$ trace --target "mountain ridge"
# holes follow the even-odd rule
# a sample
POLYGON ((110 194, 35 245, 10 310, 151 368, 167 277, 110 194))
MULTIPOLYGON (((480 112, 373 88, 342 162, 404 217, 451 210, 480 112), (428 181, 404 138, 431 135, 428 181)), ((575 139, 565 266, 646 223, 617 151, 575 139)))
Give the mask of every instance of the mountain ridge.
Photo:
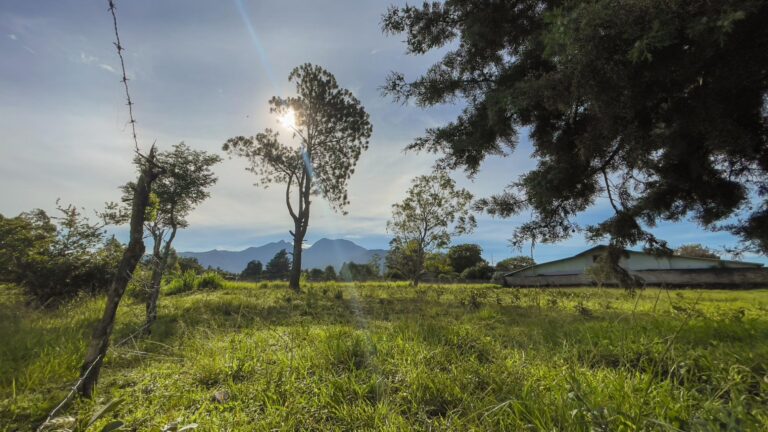
MULTIPOLYGON (((331 265, 338 271, 344 262, 354 262, 360 264, 368 263, 377 254, 383 259, 388 251, 383 249, 367 249, 349 240, 321 238, 303 251, 302 256, 302 269, 321 268, 331 265)), ((179 256, 196 258, 200 264, 206 267, 220 268, 229 272, 240 273, 246 266, 248 262, 255 260, 261 261, 265 265, 277 253, 283 249, 291 253, 292 244, 283 240, 270 242, 260 246, 252 246, 239 251, 235 251, 214 249, 202 252, 180 252, 179 256)))

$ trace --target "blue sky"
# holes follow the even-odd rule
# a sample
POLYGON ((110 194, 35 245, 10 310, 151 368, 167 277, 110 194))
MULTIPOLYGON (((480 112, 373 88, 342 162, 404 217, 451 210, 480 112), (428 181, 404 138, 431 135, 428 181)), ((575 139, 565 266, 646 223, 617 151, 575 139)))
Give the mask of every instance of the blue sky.
MULTIPOLYGON (((253 134, 266 127, 279 127, 268 113, 267 100, 274 95, 291 95, 287 77, 292 68, 304 62, 319 64, 335 74, 340 84, 354 92, 371 115, 374 131, 369 151, 362 156, 350 184, 349 216, 334 214, 323 201, 316 199, 307 239, 310 243, 323 237, 347 238, 369 248, 386 248, 389 240, 385 228, 392 204, 402 199, 412 177, 429 172, 434 156, 402 152, 404 147, 425 129, 452 120, 462 107, 449 105, 425 109, 401 105, 381 96, 379 90, 389 70, 398 70, 413 78, 438 59, 440 52, 418 57, 406 56, 401 36, 387 36, 380 33, 380 17, 390 2, 351 1, 119 0, 118 11, 140 141, 145 148, 155 140, 162 149, 182 140, 192 147, 220 153, 221 144, 231 136, 253 134)), ((127 114, 119 78, 110 19, 105 1, 83 0, 5 2, 0 13, 0 130, 4 131, 0 151, 0 213, 11 216, 32 208, 52 209, 57 198, 92 210, 119 198, 118 186, 133 177, 131 140, 126 127, 127 114)), ((191 227, 180 234, 175 244, 179 250, 239 249, 289 237, 291 222, 282 204, 280 188, 257 189, 242 160, 226 160, 216 168, 219 179, 209 199, 190 216, 191 227)), ((478 197, 494 193, 533 165, 530 145, 523 133, 515 154, 486 160, 480 174, 471 181, 458 172, 453 177, 478 197)), ((513 254, 505 241, 526 215, 500 221, 480 214, 477 232, 456 240, 482 244, 487 259, 495 261, 513 254)), ((716 248, 736 243, 728 234, 708 232, 691 223, 662 224, 653 231, 673 246, 696 242, 716 248)), ((575 254, 587 246, 581 236, 558 244, 537 246, 533 254, 539 262, 575 254)), ((610 215, 607 205, 600 203, 577 220, 585 225, 610 215)), ((765 258, 746 256, 748 260, 768 262, 765 258)))

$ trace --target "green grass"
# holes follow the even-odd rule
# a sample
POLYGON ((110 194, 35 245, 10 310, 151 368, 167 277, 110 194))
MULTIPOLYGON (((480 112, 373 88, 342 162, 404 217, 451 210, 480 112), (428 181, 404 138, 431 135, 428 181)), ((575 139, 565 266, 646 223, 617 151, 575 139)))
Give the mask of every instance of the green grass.
MULTIPOLYGON (((298 430, 580 430, 768 430, 768 290, 736 291, 662 291, 649 288, 633 298, 616 289, 515 290, 490 286, 424 286, 414 289, 402 284, 310 284, 303 295, 292 294, 283 283, 226 283, 222 289, 161 296, 159 320, 150 338, 128 342, 110 351, 94 401, 78 401, 62 414, 87 420, 99 406, 119 397, 124 402, 96 424, 101 425, 118 418, 133 430, 157 430, 174 421, 199 424, 199 431, 298 430)), ((84 297, 57 311, 30 310, 12 287, 0 287, 0 430, 31 430, 65 395, 75 379, 88 335, 104 301, 84 297)), ((143 322, 143 305, 125 298, 113 340, 123 339, 143 322)))

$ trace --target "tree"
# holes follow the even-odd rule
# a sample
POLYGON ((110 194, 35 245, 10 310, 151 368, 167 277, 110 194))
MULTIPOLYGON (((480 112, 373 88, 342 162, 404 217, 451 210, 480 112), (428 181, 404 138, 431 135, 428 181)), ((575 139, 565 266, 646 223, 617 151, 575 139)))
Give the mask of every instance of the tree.
POLYGON ((446 253, 436 252, 426 254, 425 263, 425 271, 436 276, 442 274, 449 274, 455 272, 446 253))
POLYGON ((324 275, 323 277, 325 281, 334 281, 337 279, 337 275, 334 267, 330 265, 328 265, 324 270, 324 275))
POLYGON ((82 396, 90 398, 97 383, 103 361, 107 351, 119 304, 135 269, 145 251, 145 246, 143 240, 144 225, 153 185, 157 178, 162 175, 164 171, 156 162, 156 148, 152 146, 147 156, 141 155, 136 157, 135 162, 140 171, 134 189, 131 204, 129 239, 128 245, 124 250, 115 274, 109 286, 105 308, 102 316, 95 328, 81 368, 81 378, 79 392, 82 396))
POLYGON ((291 261, 286 250, 282 249, 274 255, 274 257, 267 263, 265 271, 263 273, 263 277, 268 280, 284 280, 291 274, 291 261))
POLYGON ((516 256, 508 258, 499 261, 496 265, 496 271, 510 272, 519 269, 531 266, 536 264, 532 257, 526 256, 516 256))
POLYGON ((344 262, 339 272, 339 277, 345 281, 363 281, 378 279, 378 269, 368 263, 364 264, 360 264, 352 262, 344 262))
POLYGON ((186 257, 178 256, 173 248, 171 250, 171 255, 169 259, 168 269, 171 269, 174 274, 182 274, 189 271, 199 275, 205 272, 205 268, 198 262, 197 258, 191 257, 186 257))
POLYGON ((458 244, 460 245, 453 246, 448 250, 447 257, 454 272, 461 273, 468 268, 473 267, 485 262, 485 261, 482 257, 482 248, 476 244, 458 244))
POLYGON ((650 250, 669 252, 665 242, 647 231, 659 220, 677 221, 689 217, 711 229, 726 229, 741 237, 747 247, 768 254, 768 130, 766 126, 768 87, 768 3, 760 0, 736 0, 727 2, 653 1, 596 1, 476 2, 468 0, 452 0, 390 8, 382 19, 384 32, 405 35, 408 53, 418 54, 450 45, 442 59, 413 81, 396 72, 390 75, 383 91, 398 100, 428 106, 459 100, 465 102, 464 110, 453 123, 428 129, 407 148, 441 154, 439 166, 477 172, 486 156, 505 154, 515 149, 519 129, 529 131, 538 165, 509 184, 501 193, 478 201, 477 208, 504 217, 530 211, 533 220, 521 225, 513 235, 513 243, 560 241, 585 228, 589 241, 609 237, 613 250, 642 242, 650 250), (595 204, 601 197, 611 205, 614 215, 592 226, 580 227, 573 218, 595 204), (717 224, 733 216, 736 223, 717 224))
POLYGON ((457 188, 454 181, 443 171, 436 171, 430 175, 420 176, 414 179, 405 199, 401 202, 392 206, 393 211, 392 218, 387 224, 387 230, 395 236, 390 243, 391 249, 387 262, 388 268, 397 270, 411 280, 414 286, 418 285, 420 279, 423 274, 427 253, 446 247, 450 242, 452 236, 471 232, 477 224, 473 216, 468 207, 473 196, 466 190, 457 188))
POLYGON ((705 258, 719 259, 721 258, 710 249, 700 244, 686 244, 681 246, 674 250, 674 255, 705 258))
POLYGON ((246 280, 257 281, 261 279, 263 270, 263 266, 261 262, 257 260, 252 260, 247 264, 246 268, 242 271, 240 275, 240 279, 246 280))
POLYGON ((334 210, 347 214, 344 209, 348 203, 347 185, 362 151, 367 149, 372 130, 368 115, 356 97, 349 91, 339 87, 334 76, 322 67, 305 64, 293 69, 288 80, 295 83, 297 96, 285 98, 273 97, 269 102, 271 112, 277 114, 292 133, 292 138, 300 141, 298 147, 281 142, 278 132, 268 129, 252 137, 239 136, 228 140, 222 148, 230 154, 247 159, 250 165, 247 169, 259 177, 258 185, 266 186, 273 183, 285 184, 285 201, 290 215, 294 222, 293 239, 293 266, 289 284, 292 289, 300 291, 300 281, 302 246, 309 224, 311 196, 316 195, 322 196, 334 210))
MULTIPOLYGON (((162 278, 165 273, 169 260, 172 245, 178 230, 188 227, 187 215, 198 205, 210 196, 208 189, 216 183, 217 179, 211 168, 221 161, 220 157, 206 152, 193 150, 182 142, 173 146, 171 151, 158 153, 157 161, 167 172, 154 183, 152 195, 154 205, 145 226, 153 240, 152 261, 152 272, 149 296, 146 303, 146 314, 145 333, 149 333, 152 325, 157 318, 157 306, 162 278)), ((124 189, 129 192, 128 198, 130 202, 130 192, 135 185, 129 183, 124 189)))
POLYGON ((494 268, 484 261, 471 267, 467 268, 461 272, 461 278, 465 280, 470 280, 483 281, 490 280, 492 277, 494 272, 494 268))
POLYGON ((324 280, 325 278, 325 274, 323 270, 319 268, 312 268, 308 273, 308 279, 314 282, 319 282, 324 280))

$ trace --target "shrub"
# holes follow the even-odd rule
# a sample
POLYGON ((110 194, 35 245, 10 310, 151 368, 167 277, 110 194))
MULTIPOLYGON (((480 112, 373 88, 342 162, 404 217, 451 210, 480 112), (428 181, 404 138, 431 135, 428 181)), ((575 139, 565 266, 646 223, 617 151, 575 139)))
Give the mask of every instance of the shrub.
POLYGON ((183 273, 178 277, 172 280, 169 284, 164 287, 165 294, 171 295, 193 291, 196 287, 196 281, 197 277, 194 271, 188 270, 183 273))
POLYGON ((152 271, 140 263, 135 270, 126 290, 126 296, 131 299, 138 302, 145 302, 148 300, 151 288, 151 283, 152 271))
POLYGON ((11 218, 0 217, 0 281, 19 284, 29 296, 41 304, 54 304, 58 301, 73 297, 82 292, 93 294, 105 291, 113 278, 124 247, 114 238, 106 239, 102 225, 92 223, 73 206, 57 207, 62 216, 51 217, 41 210, 36 210, 11 218))
POLYGON ((217 290, 223 288, 225 280, 221 275, 215 272, 211 272, 209 271, 200 276, 197 280, 195 284, 195 288, 202 290, 217 290))
POLYGON ((461 274, 461 278, 465 280, 490 280, 495 269, 486 263, 481 263, 481 264, 465 269, 461 274))

